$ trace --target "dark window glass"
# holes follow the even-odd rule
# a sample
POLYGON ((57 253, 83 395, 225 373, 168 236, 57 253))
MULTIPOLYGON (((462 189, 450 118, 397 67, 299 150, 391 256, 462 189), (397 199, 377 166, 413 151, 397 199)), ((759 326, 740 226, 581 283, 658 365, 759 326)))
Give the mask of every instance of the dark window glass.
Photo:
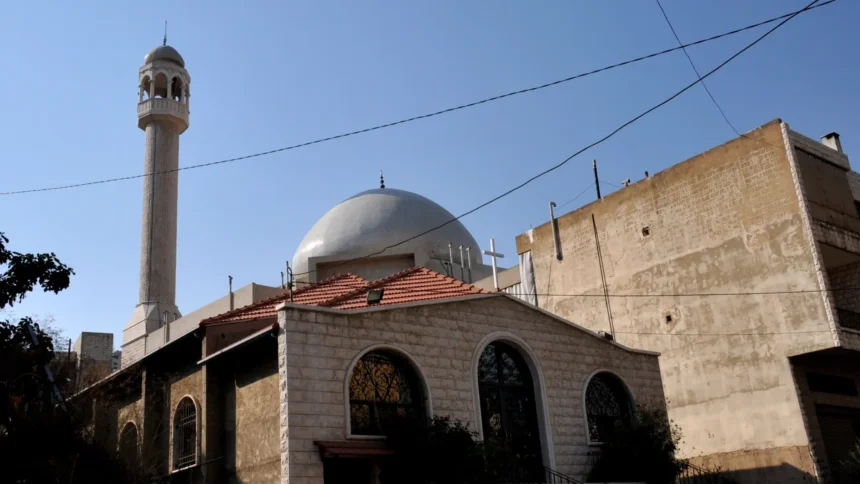
POLYGON ((349 389, 351 430, 354 435, 384 435, 386 428, 405 419, 425 419, 423 396, 419 386, 417 376, 409 363, 397 355, 383 351, 374 351, 363 356, 356 365, 350 377, 349 389))
POLYGON ((592 377, 586 390, 586 408, 589 437, 591 442, 604 442, 608 440, 619 424, 630 417, 631 409, 629 397, 622 381, 610 373, 598 373, 592 377))
POLYGON ((807 380, 811 391, 851 396, 857 396, 858 394, 855 381, 851 378, 815 373, 807 373, 807 380))

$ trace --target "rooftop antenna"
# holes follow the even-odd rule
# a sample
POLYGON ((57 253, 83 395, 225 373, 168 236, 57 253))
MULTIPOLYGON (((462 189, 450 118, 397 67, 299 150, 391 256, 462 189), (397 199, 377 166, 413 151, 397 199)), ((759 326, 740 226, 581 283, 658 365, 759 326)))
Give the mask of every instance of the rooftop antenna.
POLYGON ((380 170, 380 188, 384 190, 385 186, 383 172, 384 171, 380 170))
POLYGON ((234 297, 232 287, 233 276, 228 275, 229 295, 229 309, 232 311, 234 308, 234 297))
POLYGON ((289 265, 289 261, 286 261, 286 265, 287 281, 289 292, 289 300, 292 304, 293 300, 293 274, 292 270, 289 265))
POLYGON ((472 272, 471 257, 470 253, 471 247, 466 247, 466 254, 468 266, 468 278, 469 278, 468 282, 472 284, 472 272))
POLYGON ((460 265, 460 280, 463 281, 465 280, 464 269, 464 259, 463 255, 464 253, 464 249, 463 245, 459 245, 460 265))
POLYGON ((167 37, 167 21, 165 20, 164 32, 163 45, 165 45, 166 47, 167 37))

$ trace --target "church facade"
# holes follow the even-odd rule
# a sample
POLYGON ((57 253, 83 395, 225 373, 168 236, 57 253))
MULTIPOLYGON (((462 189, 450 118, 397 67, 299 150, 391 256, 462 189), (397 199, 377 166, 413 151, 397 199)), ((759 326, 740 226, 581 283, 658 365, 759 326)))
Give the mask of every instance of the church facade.
POLYGON ((179 136, 188 126, 190 77, 178 52, 165 44, 149 52, 142 67, 138 114, 147 139, 145 180, 140 294, 137 306, 123 333, 122 369, 71 398, 97 441, 118 454, 134 472, 129 481, 145 476, 165 482, 215 482, 324 484, 383 482, 387 466, 398 454, 383 437, 399 423, 444 416, 466 424, 479 439, 504 445, 520 456, 510 469, 527 482, 545 482, 548 474, 583 479, 607 432, 639 405, 666 408, 657 353, 621 346, 609 334, 593 332, 503 292, 476 288, 470 282, 487 277, 495 270, 483 264, 478 244, 466 228, 441 206, 417 194, 384 187, 363 192, 334 207, 313 226, 295 253, 292 278, 284 288, 251 284, 183 316, 175 302, 177 173, 179 136))
POLYGON ((384 476, 386 459, 397 456, 381 437, 404 415, 418 417, 447 416, 467 424, 483 440, 508 436, 524 457, 516 470, 541 483, 548 469, 580 480, 588 471, 591 456, 600 449, 600 436, 637 405, 664 406, 658 354, 626 347, 504 293, 484 291, 425 268, 412 268, 374 282, 347 274, 205 320, 195 330, 125 368, 77 397, 92 407, 95 438, 149 474, 183 482, 265 482, 304 483, 377 482, 384 476), (368 293, 382 293, 381 301, 368 303, 368 293))

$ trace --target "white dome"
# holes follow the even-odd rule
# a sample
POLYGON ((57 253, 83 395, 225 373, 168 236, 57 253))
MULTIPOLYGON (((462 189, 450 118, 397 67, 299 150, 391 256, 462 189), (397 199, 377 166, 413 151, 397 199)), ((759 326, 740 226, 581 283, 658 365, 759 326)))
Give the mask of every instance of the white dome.
MULTIPOLYGON (((310 257, 324 262, 343 261, 368 256, 455 218, 452 214, 436 203, 420 195, 407 191, 388 188, 381 188, 362 192, 342 202, 330 210, 314 225, 301 242, 294 256, 294 270, 297 276, 308 271, 310 257)), ((471 247, 472 264, 482 265, 478 243, 460 221, 455 221, 447 225, 371 257, 382 257, 395 254, 416 254, 416 264, 422 257, 448 259, 448 243, 453 244, 455 261, 459 261, 458 246, 471 247)))

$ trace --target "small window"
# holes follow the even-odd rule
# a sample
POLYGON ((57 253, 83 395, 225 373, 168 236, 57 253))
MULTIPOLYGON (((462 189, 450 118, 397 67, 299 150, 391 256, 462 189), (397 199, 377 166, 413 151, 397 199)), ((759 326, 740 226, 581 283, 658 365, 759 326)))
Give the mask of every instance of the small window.
POLYGON ((589 382, 586 391, 586 397, 585 401, 589 440, 592 443, 600 443, 608 441, 619 426, 632 416, 632 406, 629 395, 623 382, 616 376, 607 372, 602 372, 593 376, 589 382))
POLYGON ((850 396, 858 396, 857 388, 854 380, 851 378, 815 373, 807 373, 807 379, 810 391, 850 396))
POLYGON ((650 236, 650 227, 648 226, 644 226, 646 227, 643 227, 641 232, 643 237, 647 237, 650 236))
POLYGON ((673 319, 673 318, 671 314, 666 314, 665 317, 666 323, 672 323, 673 319))
POLYGON ((196 406, 189 396, 182 399, 177 407, 174 419, 174 433, 173 437, 174 459, 174 469, 180 469, 195 464, 197 455, 197 423, 196 406))

